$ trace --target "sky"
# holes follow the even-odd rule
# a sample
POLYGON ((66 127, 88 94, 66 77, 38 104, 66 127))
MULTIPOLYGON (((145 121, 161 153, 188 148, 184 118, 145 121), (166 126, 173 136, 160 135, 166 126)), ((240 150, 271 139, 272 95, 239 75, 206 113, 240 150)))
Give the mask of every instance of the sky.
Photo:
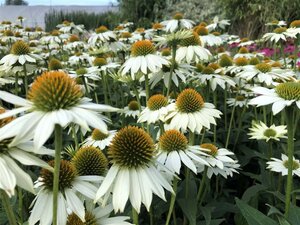
MULTIPOLYGON (((117 0, 24 0, 26 1, 30 4, 28 5, 110 5, 110 3, 112 3, 116 4, 117 2, 117 0)), ((0 5, 3 5, 5 1, 5 0, 0 0, 0 5)))

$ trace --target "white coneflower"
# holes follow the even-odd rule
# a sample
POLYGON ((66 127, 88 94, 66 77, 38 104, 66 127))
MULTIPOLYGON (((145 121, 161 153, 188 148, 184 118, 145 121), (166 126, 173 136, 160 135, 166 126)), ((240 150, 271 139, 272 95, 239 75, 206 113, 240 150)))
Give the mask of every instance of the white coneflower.
MULTIPOLYGON (((79 217, 81 221, 85 222, 85 210, 83 201, 75 194, 79 193, 89 199, 94 197, 96 193, 97 188, 89 182, 90 180, 90 176, 78 176, 77 172, 74 166, 69 161, 62 160, 60 166, 59 186, 58 199, 58 211, 57 220, 59 225, 66 225, 69 212, 73 212, 79 217)), ((36 184, 37 189, 39 190, 37 195, 32 204, 34 204, 28 221, 30 225, 34 225, 39 221, 41 225, 46 225, 52 223, 53 193, 52 189, 53 187, 53 173, 45 169, 43 169, 39 178, 36 184)), ((50 161, 49 165, 53 166, 55 161, 50 161)))
POLYGON ((140 114, 140 112, 139 107, 141 107, 141 110, 144 110, 145 107, 144 106, 139 106, 138 102, 134 100, 130 101, 128 105, 121 111, 119 111, 125 115, 125 117, 130 117, 137 118, 140 114))
POLYGON ((110 41, 112 39, 117 39, 116 36, 116 35, 113 31, 107 30, 109 29, 105 26, 102 26, 98 27, 88 40, 88 43, 92 45, 96 45, 99 41, 99 43, 104 43, 110 41))
POLYGON ((66 225, 134 225, 126 221, 130 219, 130 217, 126 216, 115 216, 111 217, 110 215, 113 210, 113 206, 114 205, 110 204, 104 207, 99 206, 95 208, 86 211, 85 216, 85 222, 82 222, 80 218, 74 213, 68 215, 68 220, 66 225))
MULTIPOLYGON (((281 160, 276 158, 271 158, 272 161, 268 161, 267 164, 267 169, 269 169, 272 171, 277 172, 282 174, 282 176, 287 176, 288 174, 288 158, 286 155, 282 154, 281 155, 281 160)), ((292 171, 292 175, 297 175, 299 178, 300 176, 300 162, 293 157, 292 171)))
POLYGON ((121 70, 123 75, 130 71, 132 79, 135 79, 135 73, 140 72, 144 74, 148 74, 150 72, 155 72, 159 71, 162 67, 164 65, 170 64, 169 63, 166 59, 159 55, 155 54, 156 51, 154 46, 150 40, 142 40, 136 42, 132 45, 131 52, 131 57, 122 65, 121 70))
POLYGON ((220 118, 221 112, 215 108, 214 104, 204 102, 202 97, 196 90, 192 89, 184 89, 178 96, 175 103, 171 103, 172 109, 165 119, 167 120, 171 119, 169 126, 172 129, 183 130, 181 131, 186 132, 188 128, 191 132, 200 133, 203 127, 210 129, 210 124, 216 125, 215 118, 220 118))
POLYGON ((91 100, 87 98, 83 98, 79 87, 72 78, 63 72, 57 71, 50 72, 47 72, 37 78, 32 85, 28 95, 28 100, 22 98, 0 90, 0 98, 15 105, 22 106, 0 115, 0 119, 4 118, 24 112, 29 110, 29 113, 19 117, 7 125, 0 129, 0 139, 15 137, 11 143, 17 143, 24 138, 28 140, 33 138, 34 140, 36 150, 44 144, 53 132, 55 124, 58 124, 62 127, 66 127, 69 123, 74 123, 79 125, 86 130, 89 130, 89 126, 94 127, 106 133, 107 133, 107 126, 105 122, 107 118, 97 112, 109 112, 116 111, 116 108, 105 105, 91 103, 91 100))
POLYGON ((143 130, 141 128, 128 126, 120 130, 116 135, 108 151, 108 155, 113 165, 111 166, 97 193, 95 201, 98 201, 101 197, 109 195, 112 191, 112 201, 114 210, 123 212, 127 201, 129 198, 133 208, 139 213, 141 204, 142 202, 149 211, 152 200, 152 195, 153 193, 165 200, 164 188, 173 193, 172 188, 168 182, 155 167, 154 159, 155 147, 151 137, 143 130))
POLYGON ((116 131, 114 130, 109 131, 106 133, 101 132, 100 130, 95 128, 92 133, 84 142, 84 146, 92 146, 100 148, 102 150, 106 149, 104 148, 110 145, 116 133, 116 131))
POLYGON ((22 65, 26 63, 27 62, 31 63, 35 63, 37 59, 39 59, 41 58, 37 55, 30 52, 30 48, 27 43, 23 42, 25 41, 20 40, 20 41, 15 42, 12 46, 10 54, 9 54, 5 56, 0 60, 0 64, 3 64, 8 67, 12 66, 18 62, 19 63, 22 65))
POLYGON ((280 138, 286 138, 288 137, 284 135, 287 134, 287 130, 285 125, 277 126, 274 125, 274 124, 269 127, 261 121, 258 123, 254 123, 253 126, 248 130, 252 131, 248 134, 251 136, 250 139, 263 140, 265 140, 267 143, 269 140, 273 140, 280 141, 280 138))
POLYGON ((198 173, 196 168, 195 163, 204 165, 209 166, 209 162, 198 156, 201 155, 203 156, 207 154, 200 151, 200 146, 190 146, 186 137, 181 133, 177 130, 168 130, 160 137, 157 149, 158 147, 158 152, 157 161, 164 165, 173 173, 180 174, 180 169, 182 163, 191 170, 195 173, 198 173))
POLYGON ((262 87, 256 87, 252 89, 253 93, 260 95, 250 100, 249 104, 253 105, 262 106, 272 104, 272 110, 274 115, 280 112, 281 111, 286 107, 291 105, 295 103, 295 104, 300 110, 300 83, 299 81, 295 82, 289 82, 278 84, 275 88, 271 89, 266 88, 262 87))
MULTIPOLYGON (((204 159, 209 163, 210 167, 208 167, 207 171, 207 175, 210 179, 214 173, 215 176, 219 174, 226 178, 229 176, 227 175, 232 176, 234 172, 238 173, 237 169, 240 167, 237 160, 231 159, 233 158, 229 157, 234 155, 234 153, 224 148, 219 148, 216 146, 212 144, 208 143, 205 143, 200 145, 200 150, 207 154, 207 156, 200 156, 204 159)), ((198 172, 202 172, 204 169, 204 165, 202 164, 197 164, 198 170, 198 172)))
POLYGON ((155 95, 151 96, 147 102, 147 106, 141 113, 139 117, 138 122, 146 122, 149 124, 154 123, 158 121, 164 121, 164 117, 167 115, 170 110, 168 103, 168 99, 164 96, 160 94, 155 95))
POLYGON ((244 66, 244 70, 235 75, 248 81, 252 81, 253 80, 260 83, 264 83, 269 86, 273 83, 274 83, 275 79, 277 82, 278 80, 284 82, 290 80, 296 75, 290 70, 273 67, 269 64, 265 63, 259 63, 255 65, 244 66))
POLYGON ((182 40, 180 43, 181 46, 178 49, 176 53, 176 61, 180 62, 184 59, 188 63, 192 63, 190 62, 194 61, 197 63, 201 60, 206 60, 207 62, 211 56, 211 54, 209 50, 201 46, 201 42, 199 36, 196 32, 193 32, 191 37, 182 40))
POLYGON ((165 30, 168 32, 173 32, 177 30, 178 29, 191 29, 195 23, 194 21, 186 19, 183 18, 183 14, 179 13, 176 13, 171 20, 162 21, 161 24, 165 26, 165 30))

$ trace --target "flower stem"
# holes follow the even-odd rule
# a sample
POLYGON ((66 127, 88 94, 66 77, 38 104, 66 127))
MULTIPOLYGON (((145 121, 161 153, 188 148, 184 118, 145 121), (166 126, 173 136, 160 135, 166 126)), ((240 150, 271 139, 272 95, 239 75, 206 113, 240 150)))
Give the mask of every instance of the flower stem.
POLYGON ((150 93, 149 83, 149 79, 148 74, 145 74, 145 84, 146 98, 146 103, 148 101, 150 93))
POLYGON ((16 72, 15 77, 15 95, 18 95, 18 91, 19 87, 18 82, 19 76, 18 72, 16 72))
POLYGON ((177 47, 175 43, 173 46, 172 44, 172 58, 171 63, 172 63, 170 67, 170 74, 168 82, 167 94, 167 98, 169 96, 172 82, 172 76, 176 61, 175 62, 176 54, 177 47))
POLYGON ((23 217, 23 193, 21 188, 19 187, 17 188, 18 194, 18 203, 19 219, 19 223, 22 224, 23 224, 23 220, 24 222, 23 217))
POLYGON ((138 215, 137 211, 133 208, 132 209, 132 214, 133 220, 133 224, 138 225, 139 225, 138 216, 138 215))
POLYGON ((8 219, 10 225, 17 225, 17 224, 14 212, 13 211, 10 200, 8 196, 5 192, 6 191, 1 190, 1 191, 2 205, 4 206, 8 219))
POLYGON ((176 197, 177 188, 178 180, 175 176, 174 178, 173 185, 174 194, 172 194, 170 204, 168 213, 165 225, 169 225, 169 224, 173 210, 174 210, 174 208, 176 197))
POLYGON ((58 225, 57 222, 57 214, 58 202, 59 182, 60 162, 61 158, 62 142, 62 128, 60 125, 56 124, 55 125, 55 160, 54 169, 53 188, 53 225, 58 225))
MULTIPOLYGON (((216 127, 218 126, 214 125, 214 129, 213 140, 214 144, 216 144, 217 138, 217 131, 216 127)), ((213 93, 213 99, 215 107, 217 108, 217 93, 216 89, 213 93)))
POLYGON ((229 141, 231 130, 232 125, 235 111, 236 106, 235 104, 232 110, 231 115, 231 116, 228 129, 228 133, 227 134, 225 148, 226 148, 228 147, 229 141))
POLYGON ((197 201, 198 203, 202 195, 206 181, 207 177, 207 169, 208 169, 206 165, 205 167, 202 178, 201 183, 199 187, 199 189, 197 195, 197 201))
POLYGON ((288 146, 287 150, 288 158, 288 174, 286 187, 285 212, 285 218, 287 218, 289 214, 290 205, 291 199, 291 194, 293 186, 293 179, 292 175, 293 167, 294 144, 294 117, 293 108, 291 107, 287 107, 286 110, 286 118, 288 134, 288 146))
POLYGON ((24 77, 24 82, 25 92, 25 96, 27 96, 28 92, 28 81, 27 70, 25 62, 23 65, 24 77))

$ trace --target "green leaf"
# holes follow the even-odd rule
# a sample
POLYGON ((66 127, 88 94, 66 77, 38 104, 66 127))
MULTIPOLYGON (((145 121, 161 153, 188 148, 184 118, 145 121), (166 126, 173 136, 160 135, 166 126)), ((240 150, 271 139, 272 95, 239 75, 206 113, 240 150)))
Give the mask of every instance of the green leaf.
MULTIPOLYGON (((211 221, 209 225, 219 225, 223 222, 224 222, 225 219, 215 219, 211 220, 211 221)), ((200 222, 196 224, 198 225, 205 225, 208 223, 205 221, 200 221, 200 222)))
POLYGON ((291 225, 287 220, 282 217, 278 217, 279 224, 282 225, 291 225))
POLYGON ((191 198, 187 199, 178 199, 177 201, 183 212, 189 221, 190 223, 190 225, 196 225, 196 221, 197 207, 197 203, 196 198, 191 198))
POLYGON ((205 206, 207 207, 202 207, 200 208, 201 212, 205 219, 206 223, 206 225, 210 225, 211 223, 211 214, 214 208, 215 207, 209 207, 205 206))
POLYGON ((263 185, 259 184, 255 184, 257 185, 252 186, 245 191, 242 197, 242 200, 247 203, 248 202, 250 201, 252 197, 256 196, 258 192, 262 191, 267 189, 267 187, 263 185))
POLYGON ((270 207, 269 212, 268 210, 267 216, 274 215, 272 214, 277 214, 283 216, 285 216, 279 211, 281 210, 279 210, 273 206, 268 204, 265 204, 270 207))
POLYGON ((240 210, 245 219, 247 220, 248 224, 253 225, 278 225, 278 223, 268 217, 256 209, 250 206, 237 198, 234 200, 236 200, 237 206, 240 210))
POLYGON ((300 208, 293 205, 291 205, 289 212, 288 218, 287 218, 291 225, 299 225, 300 223, 300 208))

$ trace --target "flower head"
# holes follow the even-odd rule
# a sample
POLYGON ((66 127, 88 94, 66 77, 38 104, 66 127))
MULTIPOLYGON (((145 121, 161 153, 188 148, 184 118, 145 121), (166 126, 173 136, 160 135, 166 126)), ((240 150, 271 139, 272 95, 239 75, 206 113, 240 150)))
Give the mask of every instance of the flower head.
POLYGON ((274 124, 269 127, 261 121, 258 123, 254 123, 252 127, 250 129, 251 132, 248 134, 251 136, 250 139, 263 140, 264 140, 267 142, 270 140, 274 140, 279 141, 281 137, 282 138, 286 138, 288 137, 284 135, 287 133, 286 126, 283 125, 279 126, 275 126, 274 124))

